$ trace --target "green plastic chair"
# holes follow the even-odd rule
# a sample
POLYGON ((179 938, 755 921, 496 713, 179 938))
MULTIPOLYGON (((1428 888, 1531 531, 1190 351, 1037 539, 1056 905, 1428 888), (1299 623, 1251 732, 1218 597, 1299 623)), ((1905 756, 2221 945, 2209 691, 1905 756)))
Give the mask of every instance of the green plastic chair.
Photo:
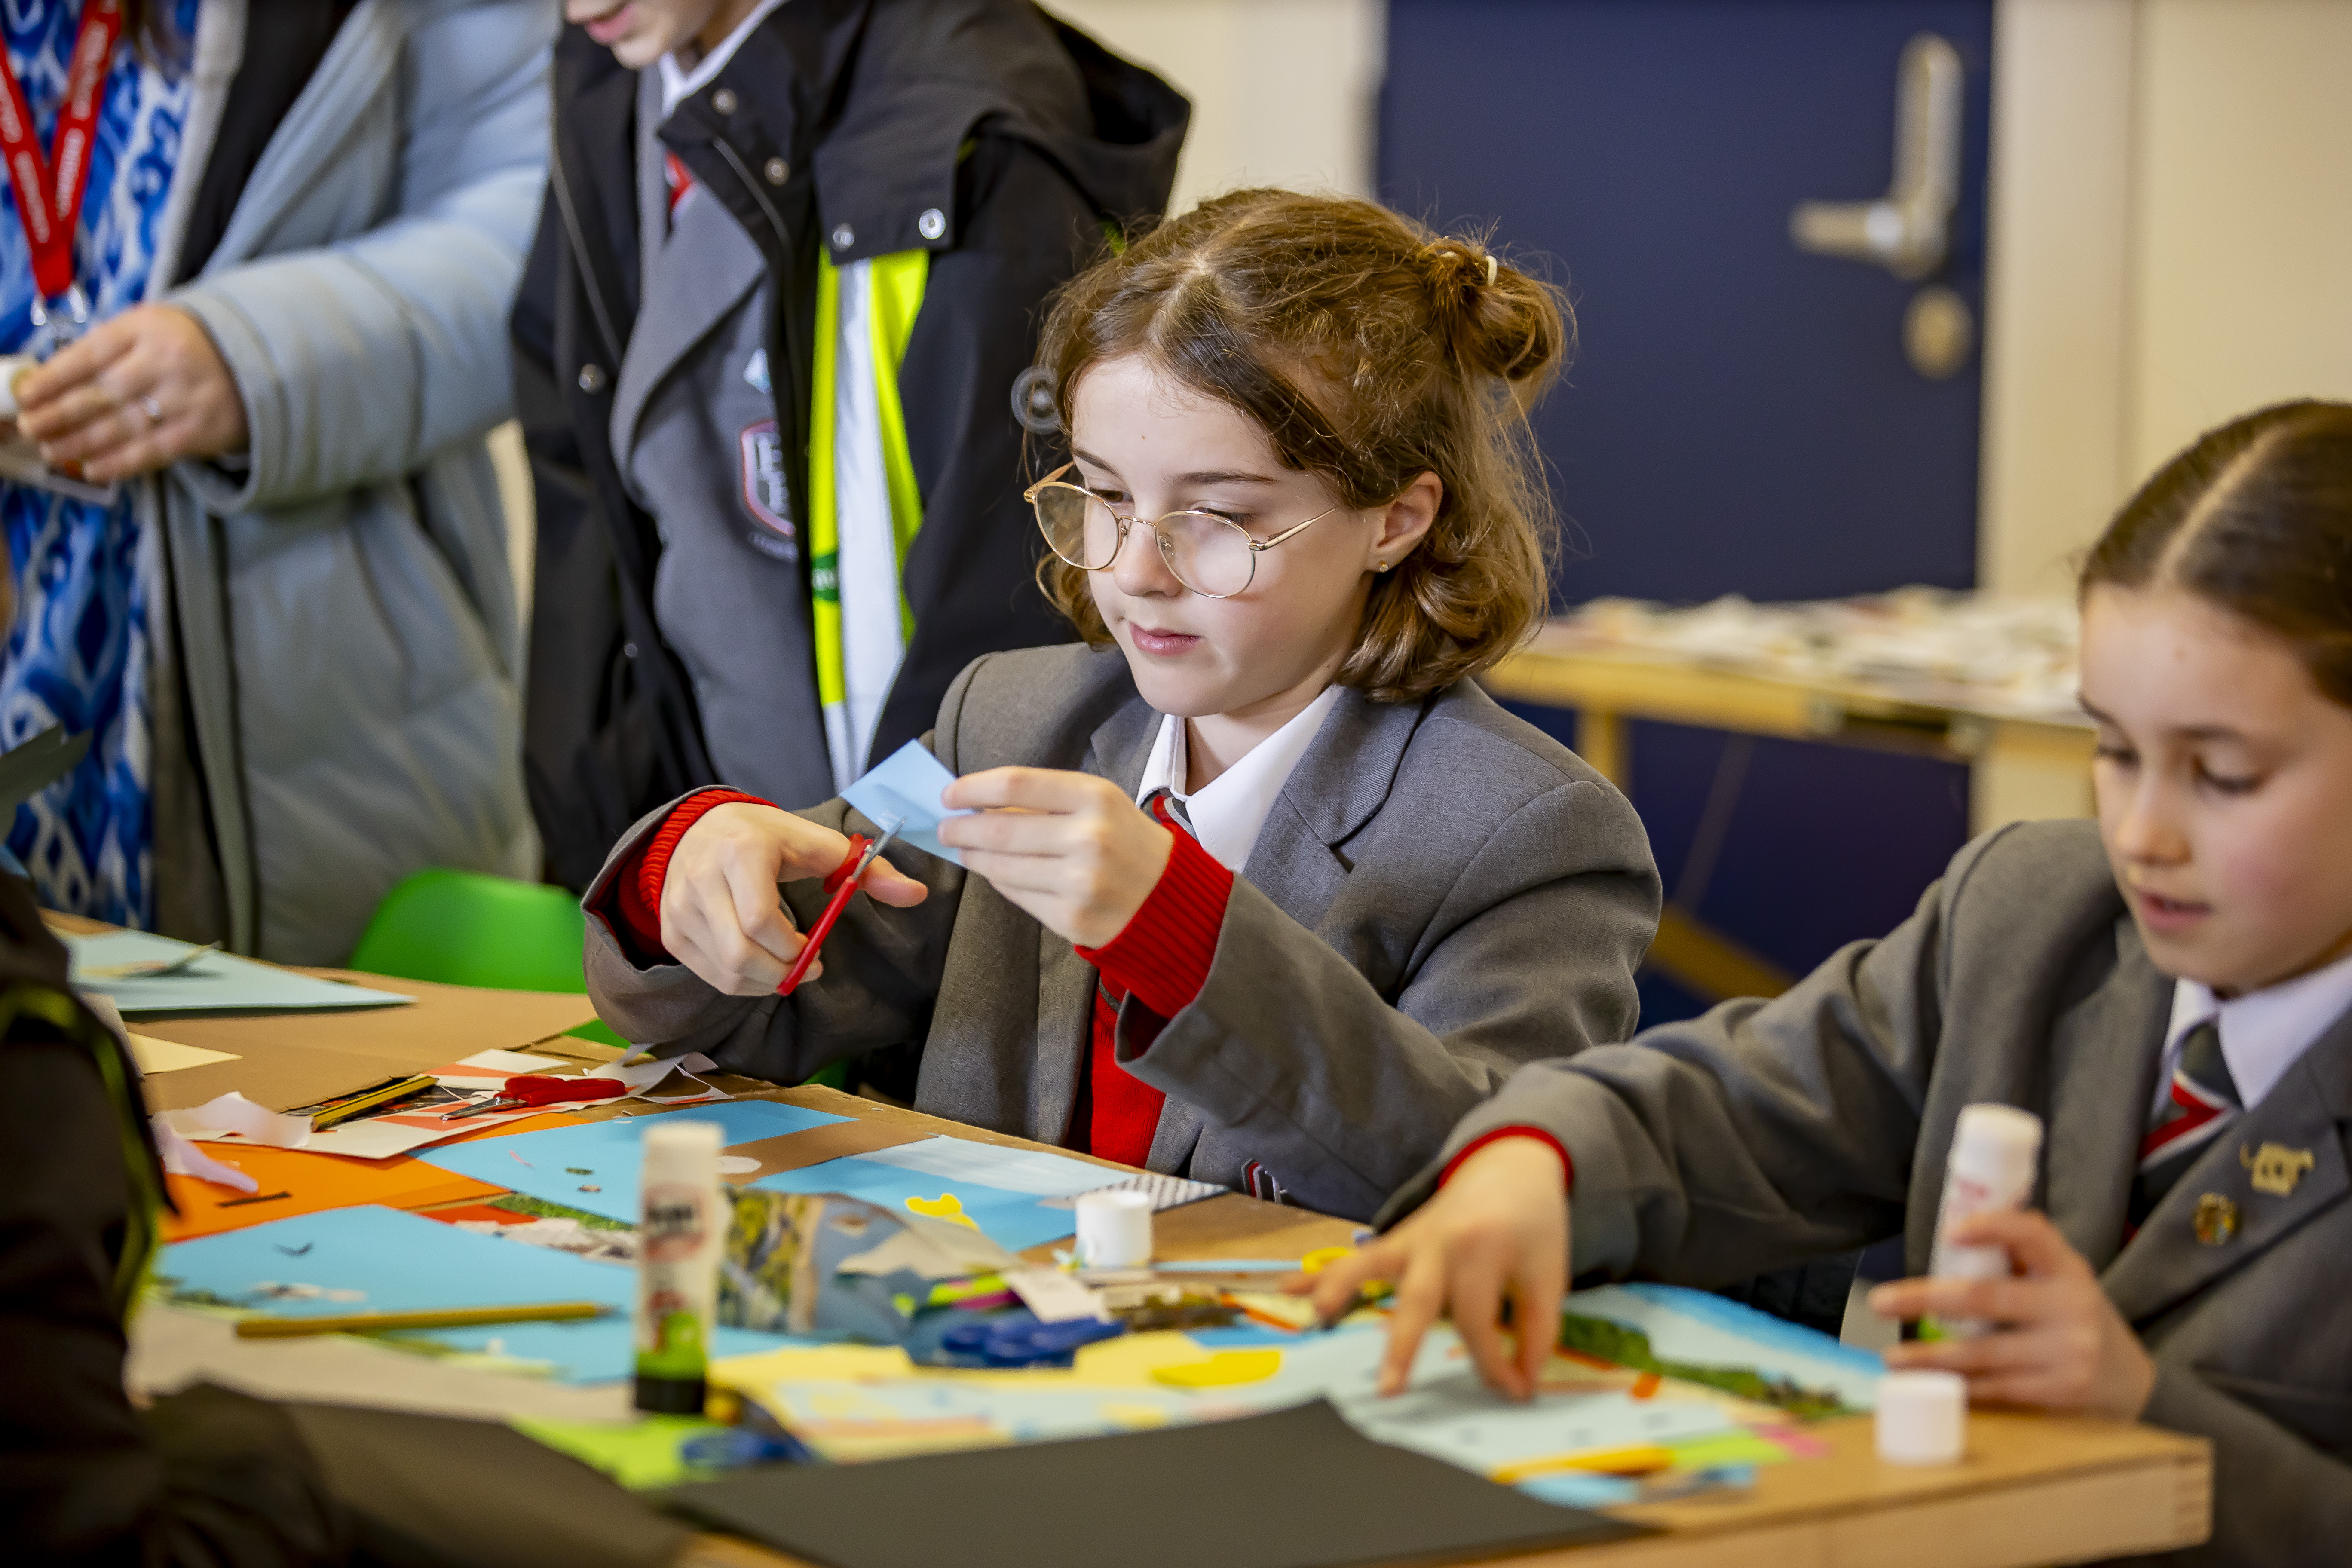
MULTIPOLYGON (((584 919, 573 896, 561 889, 485 874, 430 868, 404 879, 382 900, 351 959, 351 967, 373 973, 443 984, 583 994, 584 919)), ((567 1031, 569 1035, 626 1049, 632 1044, 598 1019, 567 1031)), ((835 1062, 807 1081, 846 1089, 847 1064, 835 1062)))
MULTIPOLYGON (((584 919, 574 899, 562 889, 505 878, 446 868, 427 868, 404 879, 382 900, 351 959, 351 966, 369 973, 442 984, 583 994, 584 919)), ((583 1025, 567 1033, 624 1048, 630 1044, 599 1020, 583 1025)))

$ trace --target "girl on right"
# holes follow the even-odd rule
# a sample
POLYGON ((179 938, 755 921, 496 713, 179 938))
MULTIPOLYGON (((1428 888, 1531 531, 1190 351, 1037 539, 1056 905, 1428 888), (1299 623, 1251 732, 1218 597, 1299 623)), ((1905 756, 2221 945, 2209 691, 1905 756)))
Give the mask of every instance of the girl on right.
POLYGON ((2215 1441, 2214 1537, 2179 1562, 2273 1565, 2341 1561, 2352 1538, 2352 406, 2305 401, 2262 410, 2210 433, 2149 480, 2095 545, 2082 574, 2082 702, 2097 724, 2096 822, 2018 823, 1973 842, 1889 937, 1850 945, 1780 999, 1727 1002, 1701 1018, 1519 1069, 1381 1213, 1388 1234, 1297 1289, 1334 1313, 1368 1278, 1398 1281, 1384 1385, 1399 1387, 1426 1325, 1447 1310, 1490 1384, 1524 1396, 1549 1347, 1545 1334, 1506 1346, 1499 1308, 1547 1323, 1569 1279, 1633 1276, 1708 1287, 1902 1233, 1911 1272, 1925 1273, 1957 1115, 1969 1102, 2005 1102, 2041 1115, 2049 1131, 2032 1211, 1979 1215, 1954 1239, 2008 1248, 2014 1272, 1996 1280, 1913 1279, 1878 1288, 1870 1305, 1887 1317, 1985 1321, 1990 1332, 1895 1346, 1890 1364, 1959 1371, 1976 1399, 2150 1422, 2215 1441))

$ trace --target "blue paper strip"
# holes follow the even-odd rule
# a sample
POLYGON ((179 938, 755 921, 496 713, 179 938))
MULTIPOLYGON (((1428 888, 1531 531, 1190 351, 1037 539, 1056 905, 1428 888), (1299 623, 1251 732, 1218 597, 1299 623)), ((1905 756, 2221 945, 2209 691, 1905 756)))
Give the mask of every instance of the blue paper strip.
POLYGON ((961 866, 960 852, 940 844, 935 831, 948 816, 971 814, 945 809, 940 797, 955 778, 919 741, 910 741, 843 792, 843 798, 877 826, 898 823, 898 838, 930 854, 961 866))

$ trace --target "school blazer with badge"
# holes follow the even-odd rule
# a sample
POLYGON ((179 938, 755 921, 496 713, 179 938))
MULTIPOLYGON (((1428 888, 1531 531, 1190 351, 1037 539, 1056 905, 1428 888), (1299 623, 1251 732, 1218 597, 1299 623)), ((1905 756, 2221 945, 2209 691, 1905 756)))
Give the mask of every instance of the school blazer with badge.
POLYGON ((2214 1539, 2165 1562, 2275 1565, 2344 1561, 2352 1535, 2352 1014, 2336 1021, 2255 1108, 2227 1127, 2127 1240, 2126 1215, 2174 987, 2151 963, 2116 886, 2091 822, 2013 825, 1966 847, 1911 919, 1884 940, 1852 944, 1778 1000, 1725 1003, 1701 1018, 1647 1030, 1627 1045, 1528 1067, 1457 1128, 1437 1158, 1382 1211, 1388 1224, 1425 1200, 1450 1154, 1495 1127, 1538 1125, 1559 1138, 1575 1161, 1571 1224, 1575 1273, 1710 1286, 1901 1234, 1909 1273, 1925 1273, 1955 1121, 1964 1104, 1997 1100, 2037 1112, 2048 1126, 2036 1203, 2091 1265, 2158 1368, 2147 1421, 2215 1440, 2214 1539))
MULTIPOLYGON (((710 300, 644 297, 646 205, 639 183, 640 79, 574 26, 556 47, 556 122, 548 194, 513 317, 518 407, 534 471, 539 531, 525 729, 525 773, 551 876, 582 888, 630 820, 689 786, 719 782, 756 787, 715 767, 698 674, 664 637, 656 597, 665 570, 695 579, 670 588, 671 626, 701 581, 719 583, 761 612, 766 641, 798 637, 796 654, 776 656, 773 758, 814 758, 814 775, 830 780, 809 642, 829 585, 805 536, 831 473, 832 449, 814 453, 833 415, 816 383, 834 357, 819 321, 834 270, 872 260, 913 321, 891 321, 877 363, 902 354, 879 398, 909 633, 869 754, 883 755, 925 726, 955 673, 979 653, 1066 637, 1034 584, 1035 526, 1021 499, 1024 428, 1015 405, 1048 294, 1102 251, 1108 233, 1163 207, 1189 110, 1174 90, 1022 0, 794 0, 768 16, 707 85, 677 104, 657 135, 732 222, 769 302, 756 358, 735 354, 710 300), (683 379, 713 395, 708 448, 654 454, 678 473, 716 463, 740 480, 741 524, 727 561, 672 559, 613 441, 614 414, 626 398, 650 407, 683 379), (659 364, 621 375, 639 331, 672 334, 659 364), (764 419, 741 417, 741 395, 757 386, 764 419)), ((715 592, 702 616, 717 624, 738 613, 726 592, 715 592)))
MULTIPOLYGON (((1644 831, 1628 801, 1580 760, 1465 681, 1419 701, 1385 705, 1348 690, 1292 772, 1232 890, 1211 970, 1196 1001, 1164 1020, 1129 996, 1118 1019, 1117 1052, 1127 1070, 1167 1094, 1148 1166, 1236 1187, 1255 1162, 1300 1205, 1364 1217, 1436 1150, 1449 1125, 1525 1061, 1625 1037, 1638 1016, 1633 973, 1654 933, 1662 894, 1644 831)), ((679 964, 638 969, 596 911, 614 866, 630 860, 667 810, 630 832, 589 894, 587 980, 602 1016, 631 1039, 706 1051, 729 1068, 789 1083, 850 1054, 903 1045, 920 1050, 914 1104, 941 1117, 1059 1144, 1068 1134, 1097 994, 1096 973, 1066 942, 957 866, 901 846, 889 858, 931 889, 922 906, 897 910, 856 898, 825 945, 824 977, 789 998, 723 996, 679 964)), ((926 742, 954 773, 1022 764, 1087 771, 1136 790, 1160 725, 1116 650, 1066 646, 985 657, 957 679, 926 742)), ((782 889, 794 921, 806 930, 825 898, 816 880, 782 889)), ((802 815, 843 831, 877 829, 837 800, 802 815)))

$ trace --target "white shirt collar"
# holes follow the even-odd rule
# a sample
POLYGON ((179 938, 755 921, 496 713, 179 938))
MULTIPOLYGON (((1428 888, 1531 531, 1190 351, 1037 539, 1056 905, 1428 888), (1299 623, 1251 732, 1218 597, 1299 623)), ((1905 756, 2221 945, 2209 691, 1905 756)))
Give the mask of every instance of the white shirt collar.
POLYGON ((701 58, 691 71, 681 70, 674 54, 665 54, 656 64, 662 89, 662 118, 666 121, 678 103, 709 84, 758 25, 782 4, 785 0, 763 0, 722 42, 701 58))
POLYGON ((2163 1064, 2157 1087, 2159 1104, 2168 1100, 2172 1073, 2188 1031, 2206 1019, 2218 1017, 2222 1054, 2243 1107, 2250 1110, 2261 1102, 2312 1044, 2352 1006, 2352 955, 2304 975, 2229 999, 2219 998, 2207 985, 2186 978, 2177 982, 2163 1064))
POLYGON ((1185 721, 1165 714, 1136 797, 1139 804, 1164 787, 1184 805, 1197 840, 1220 863, 1236 873, 1243 869, 1265 820, 1297 765, 1342 693, 1337 684, 1328 687, 1307 708, 1232 764, 1219 777, 1188 796, 1181 788, 1188 772, 1185 721))

